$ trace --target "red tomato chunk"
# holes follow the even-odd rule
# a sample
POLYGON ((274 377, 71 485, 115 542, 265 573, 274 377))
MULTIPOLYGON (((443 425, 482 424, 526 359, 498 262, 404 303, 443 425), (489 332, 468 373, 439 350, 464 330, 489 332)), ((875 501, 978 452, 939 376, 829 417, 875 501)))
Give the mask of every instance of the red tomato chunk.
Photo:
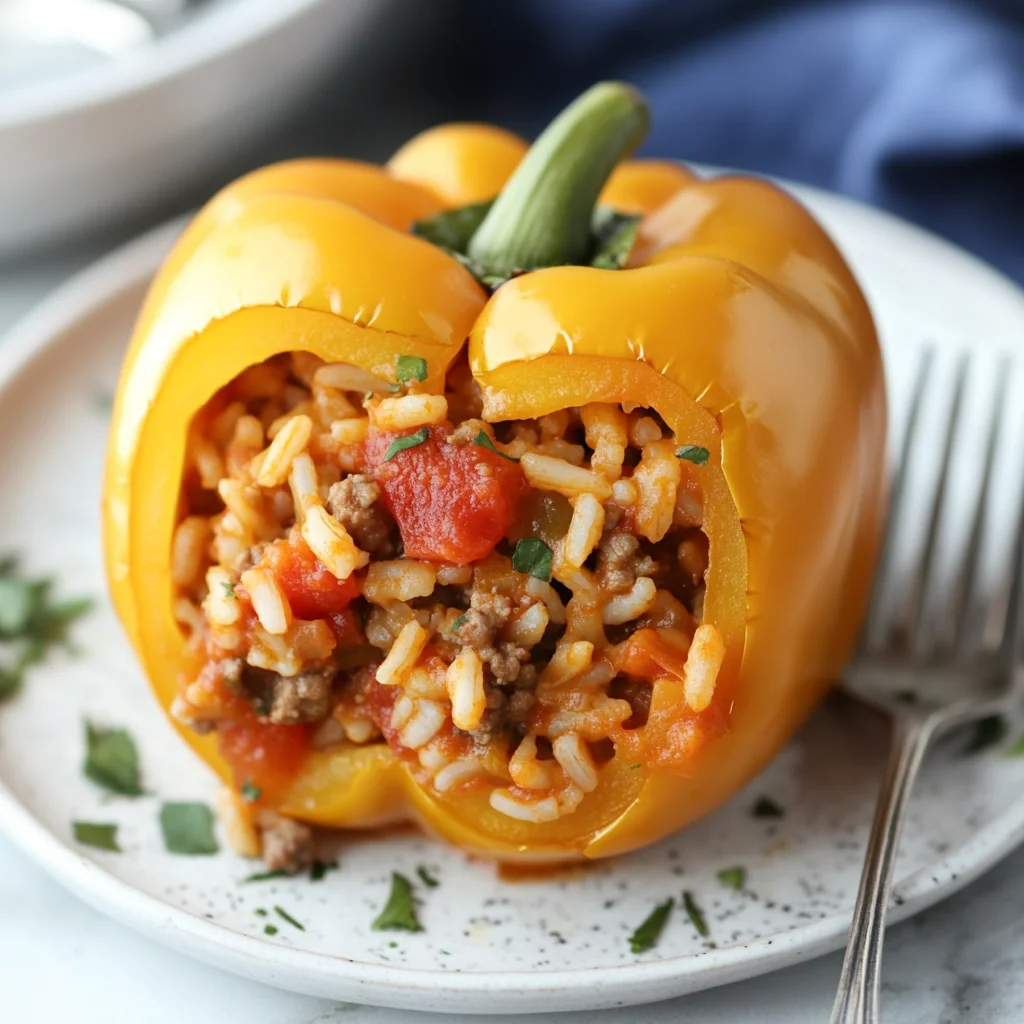
POLYGON ((285 725, 261 722, 251 711, 243 717, 233 720, 221 720, 218 725, 218 736, 221 753, 233 770, 236 786, 249 782, 272 799, 284 794, 302 766, 310 747, 311 728, 305 725, 285 725))
POLYGON ((265 550, 264 559, 272 570, 289 602, 293 615, 300 620, 322 619, 344 610, 359 594, 359 581, 354 574, 345 580, 339 581, 311 551, 298 530, 294 527, 287 538, 273 542, 265 550))
POLYGON ((529 487, 518 464, 474 443, 448 443, 449 428, 431 427, 426 442, 401 451, 385 462, 384 457, 392 441, 407 434, 372 430, 366 444, 367 467, 383 489, 383 501, 399 527, 407 557, 464 564, 484 558, 507 533, 515 517, 518 503, 529 487))

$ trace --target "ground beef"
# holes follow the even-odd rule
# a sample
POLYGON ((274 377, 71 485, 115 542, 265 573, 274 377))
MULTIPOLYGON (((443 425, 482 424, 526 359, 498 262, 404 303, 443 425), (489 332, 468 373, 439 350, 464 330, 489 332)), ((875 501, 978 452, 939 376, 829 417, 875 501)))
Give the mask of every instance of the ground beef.
POLYGON ((327 500, 328 510, 347 530, 361 549, 379 555, 387 555, 393 552, 391 538, 394 522, 385 508, 380 504, 381 488, 369 475, 356 473, 331 486, 327 500))
POLYGON ((292 874, 302 871, 313 863, 315 856, 314 834, 312 828, 306 824, 265 811, 261 818, 262 832, 262 856, 268 870, 281 870, 292 874))
POLYGON ((535 701, 535 695, 528 690, 517 690, 508 698, 507 711, 507 720, 513 724, 521 724, 526 723, 531 709, 535 701))
POLYGON ((243 672, 246 666, 243 658, 237 657, 236 658, 222 659, 216 663, 216 668, 221 678, 227 687, 234 692, 238 692, 240 688, 243 672))
POLYGON ((495 648, 495 633, 507 623, 513 611, 513 602, 508 596, 474 587, 470 597, 470 607, 465 614, 467 618, 458 631, 458 639, 464 646, 476 649, 483 659, 487 660, 493 655, 495 648))
POLYGON ((330 713, 333 695, 332 684, 336 672, 333 668, 319 671, 302 673, 293 677, 278 677, 273 686, 273 695, 268 717, 272 722, 289 725, 322 721, 330 713))
POLYGON ((598 550, 598 576, 600 585, 606 590, 615 593, 624 593, 630 590, 637 577, 637 554, 640 543, 634 535, 626 533, 611 533, 602 538, 598 550))
POLYGON ((469 733, 477 742, 488 744, 505 730, 508 719, 508 697, 504 691, 495 685, 487 684, 486 689, 486 707, 478 727, 469 733))
POLYGON ((508 641, 500 641, 494 654, 488 659, 487 663, 497 684, 502 685, 514 683, 519 677, 523 663, 529 659, 529 650, 508 641))

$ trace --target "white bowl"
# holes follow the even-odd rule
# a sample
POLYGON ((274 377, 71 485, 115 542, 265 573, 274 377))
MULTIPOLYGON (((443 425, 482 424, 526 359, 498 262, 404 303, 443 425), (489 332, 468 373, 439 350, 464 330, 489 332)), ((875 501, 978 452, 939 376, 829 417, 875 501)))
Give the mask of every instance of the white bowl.
POLYGON ((189 22, 158 41, 94 68, 29 87, 0 93, 0 258, 125 217, 155 200, 165 199, 216 166, 225 164, 256 136, 284 118, 343 59, 363 25, 374 0, 222 0, 199 10, 189 22))

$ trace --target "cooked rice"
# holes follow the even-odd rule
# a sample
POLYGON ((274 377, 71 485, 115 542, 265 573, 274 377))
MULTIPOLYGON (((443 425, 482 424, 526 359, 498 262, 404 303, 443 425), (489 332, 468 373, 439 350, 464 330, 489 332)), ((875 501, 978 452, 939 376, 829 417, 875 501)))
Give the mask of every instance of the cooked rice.
MULTIPOLYGON (((541 823, 573 813, 599 784, 606 756, 594 744, 614 744, 639 713, 630 699, 613 696, 620 648, 637 630, 653 626, 681 656, 667 665, 682 678, 687 713, 700 714, 713 703, 726 648, 713 624, 700 624, 708 556, 702 525, 701 472, 675 457, 675 448, 694 439, 673 437, 657 415, 602 402, 553 412, 534 420, 492 425, 480 419, 480 393, 464 365, 451 371, 444 395, 421 391, 419 382, 399 385, 393 371, 323 363, 307 353, 294 353, 243 372, 188 436, 192 485, 172 543, 173 612, 196 651, 210 650, 209 676, 186 680, 171 709, 176 720, 202 731, 215 727, 241 695, 261 714, 289 714, 283 721, 312 721, 311 744, 316 749, 387 742, 410 762, 420 783, 440 794, 483 788, 494 811, 516 820, 541 823), (488 556, 471 562, 405 557, 400 531, 373 472, 366 467, 366 443, 374 431, 410 432, 431 426, 430 442, 465 446, 482 487, 518 471, 532 491, 514 528, 488 556), (552 581, 512 570, 511 557, 519 537, 543 538, 552 553, 552 581), (284 581, 280 560, 304 546, 315 564, 284 581), (237 664, 228 696, 209 681, 227 663, 237 664), (306 708, 287 701, 318 700, 309 719, 294 717, 306 708), (335 594, 345 593, 343 613, 327 613, 335 594)), ((218 798, 218 811, 233 849, 258 852, 260 837, 248 809, 228 790, 218 798)), ((473 512, 452 492, 456 516, 473 512)))

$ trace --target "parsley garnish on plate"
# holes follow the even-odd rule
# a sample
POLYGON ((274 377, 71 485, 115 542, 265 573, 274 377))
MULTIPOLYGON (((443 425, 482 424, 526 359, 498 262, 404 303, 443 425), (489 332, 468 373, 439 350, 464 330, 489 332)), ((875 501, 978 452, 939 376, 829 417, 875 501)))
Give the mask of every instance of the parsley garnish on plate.
POLYGON ((784 816, 784 809, 777 803, 769 797, 762 796, 757 801, 752 809, 753 816, 760 818, 780 818, 784 816))
POLYGON ((457 632, 465 625, 468 620, 468 613, 462 613, 453 620, 450 626, 450 632, 457 632))
POLYGON ((237 583, 235 582, 230 582, 226 581, 221 584, 224 590, 225 594, 228 598, 237 599, 236 589, 237 583))
POLYGON ((433 888, 438 887, 440 883, 437 879, 430 875, 425 867, 421 866, 417 868, 417 874, 423 884, 429 888, 433 888))
POLYGON ((637 954, 647 951, 656 945, 674 906, 675 902, 674 898, 669 899, 655 907, 648 917, 639 925, 629 938, 631 952, 637 954))
POLYGON ((51 600, 52 581, 46 578, 26 579, 19 574, 17 559, 11 555, 0 559, 0 701, 14 696, 19 690, 29 667, 43 661, 49 648, 60 643, 71 649, 67 636, 70 625, 93 606, 92 599, 51 600))
POLYGON ((309 879, 313 882, 318 882, 322 880, 329 871, 337 870, 339 866, 338 861, 327 861, 315 860, 311 866, 309 873, 309 879))
POLYGON ((1024 733, 1006 750, 1005 755, 1007 757, 1017 757, 1024 756, 1024 733))
POLYGON ((688 445, 679 447, 675 451, 676 457, 683 460, 688 461, 696 465, 705 465, 708 461, 710 453, 707 448, 699 446, 688 445))
POLYGON ((535 538, 523 538, 518 541, 512 556, 512 566, 515 571, 528 574, 545 582, 550 581, 552 570, 552 552, 550 547, 542 540, 535 538))
POLYGON ((1000 715, 992 715, 981 719, 975 725, 973 735, 961 752, 966 756, 975 754, 1000 743, 1006 736, 1008 729, 1007 723, 1004 717, 1000 715))
POLYGON ((196 802, 167 802, 162 805, 159 817, 165 848, 170 853, 185 855, 211 855, 219 852, 219 846, 213 832, 213 813, 207 804, 196 802))
POLYGON ((97 823, 77 821, 72 823, 74 839, 79 843, 99 849, 114 852, 123 852, 117 842, 118 825, 110 823, 97 823))
POLYGON ((700 936, 706 939, 709 937, 709 931, 702 911, 696 903, 692 894, 689 890, 683 893, 683 906, 691 922, 700 936))
POLYGON ((278 928, 273 924, 269 923, 264 926, 264 932, 266 935, 273 936, 278 933, 278 928))
POLYGON ((513 462, 518 463, 520 459, 499 450, 495 445, 492 439, 484 431, 480 429, 472 444, 485 448, 506 459, 513 462))
POLYGON ((265 881, 274 879, 291 877, 289 872, 279 869, 262 872, 252 874, 241 879, 242 884, 265 881))
POLYGON ((741 866, 730 867, 717 872, 717 877, 720 883, 727 888, 737 891, 742 890, 745 884, 746 876, 745 868, 741 866))
POLYGON ((411 434, 402 436, 394 439, 390 444, 386 452, 382 461, 387 462, 402 451, 418 446, 426 442, 429 436, 429 428, 423 427, 411 434))
POLYGON ((406 384, 411 380, 421 382, 426 379, 428 370, 427 363, 422 357, 403 355, 397 355, 396 360, 396 373, 399 381, 406 384))
POLYGON ((280 906, 276 905, 273 908, 276 914, 282 919, 300 931, 305 931, 305 927, 280 906))
POLYGON ((100 727, 86 721, 86 756, 83 768, 84 774, 95 783, 117 794, 127 796, 138 796, 143 793, 137 749, 131 735, 125 729, 100 727))
POLYGON ((412 932, 424 931, 417 918, 412 885, 406 877, 394 871, 392 875, 390 893, 385 907, 371 925, 372 930, 404 930, 412 932))

